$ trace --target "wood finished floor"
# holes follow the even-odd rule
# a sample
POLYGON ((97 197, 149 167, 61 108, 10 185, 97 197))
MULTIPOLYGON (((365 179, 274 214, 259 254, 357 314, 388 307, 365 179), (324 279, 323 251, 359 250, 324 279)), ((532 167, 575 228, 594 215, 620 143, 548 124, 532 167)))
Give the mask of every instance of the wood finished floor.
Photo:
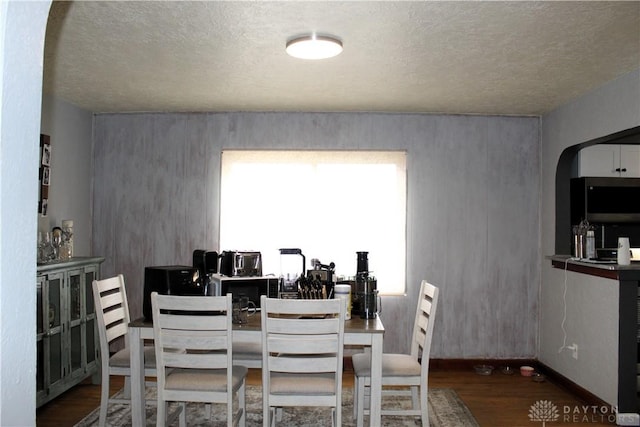
MULTIPOLYGON (((584 404, 562 388, 550 382, 536 383, 530 379, 517 375, 506 376, 498 372, 490 376, 481 376, 470 370, 431 370, 429 387, 438 388, 453 388, 464 402, 482 427, 531 427, 542 426, 542 422, 529 420, 529 409, 537 402, 544 400, 549 401, 557 407, 560 417, 555 423, 547 422, 548 426, 562 425, 569 426, 601 426, 614 424, 590 408, 583 408, 584 404)), ((70 390, 37 410, 37 427, 71 427, 100 404, 100 387, 87 381, 70 390)), ((260 370, 250 370, 248 384, 260 385, 260 370)), ((112 377, 111 388, 113 394, 123 386, 123 380, 118 377, 112 377)), ((344 377, 344 387, 353 387, 353 373, 346 371, 344 377)))

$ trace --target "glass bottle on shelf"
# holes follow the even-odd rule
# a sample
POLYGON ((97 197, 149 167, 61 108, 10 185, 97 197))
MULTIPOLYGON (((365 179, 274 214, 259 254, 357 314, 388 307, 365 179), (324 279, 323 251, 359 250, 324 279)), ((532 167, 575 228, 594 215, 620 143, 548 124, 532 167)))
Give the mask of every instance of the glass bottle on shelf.
POLYGON ((70 260, 73 256, 73 220, 63 220, 62 223, 63 238, 63 242, 65 249, 65 258, 70 260))

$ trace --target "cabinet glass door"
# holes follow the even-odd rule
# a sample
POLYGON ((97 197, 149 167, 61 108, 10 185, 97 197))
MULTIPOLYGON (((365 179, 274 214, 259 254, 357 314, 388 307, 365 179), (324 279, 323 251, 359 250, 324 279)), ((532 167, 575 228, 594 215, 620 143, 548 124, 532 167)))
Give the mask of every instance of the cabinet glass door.
POLYGON ((72 270, 68 272, 69 296, 69 339, 70 371, 72 374, 78 371, 83 371, 82 354, 83 345, 82 340, 82 301, 83 303, 82 294, 83 289, 81 281, 83 277, 81 270, 72 270))
POLYGON ((40 334, 43 334, 45 327, 43 321, 44 305, 44 298, 43 289, 45 286, 45 278, 41 276, 37 278, 37 302, 36 309, 37 325, 37 329, 38 339, 40 334))
POLYGON ((64 343, 62 338, 64 326, 63 315, 65 307, 63 305, 63 273, 54 273, 48 275, 46 284, 47 290, 45 297, 46 310, 45 335, 45 341, 44 348, 45 358, 48 362, 48 369, 45 368, 45 374, 48 374, 48 387, 53 386, 63 378, 65 374, 65 369, 63 357, 64 351, 64 343))
POLYGON ((43 322, 44 304, 44 298, 45 278, 42 276, 37 276, 37 303, 36 307, 37 327, 37 360, 36 383, 36 391, 37 399, 42 399, 45 393, 45 374, 44 351, 44 334, 45 326, 43 322))
POLYGON ((85 281, 84 285, 85 312, 86 316, 85 333, 86 340, 85 344, 86 348, 86 363, 89 365, 95 362, 97 357, 96 346, 96 332, 95 309, 93 297, 92 284, 97 277, 96 269, 92 267, 86 267, 84 275, 85 281))

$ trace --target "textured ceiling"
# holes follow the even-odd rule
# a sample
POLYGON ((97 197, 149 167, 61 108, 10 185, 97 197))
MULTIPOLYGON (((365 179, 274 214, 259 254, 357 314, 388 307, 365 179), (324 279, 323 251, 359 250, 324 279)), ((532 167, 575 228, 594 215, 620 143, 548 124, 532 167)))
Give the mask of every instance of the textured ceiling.
POLYGON ((53 2, 45 42, 44 90, 92 112, 183 111, 362 111, 540 115, 640 66, 640 1, 609 2, 533 2, 349 1, 303 1, 287 2, 265 1, 140 1, 53 2), (284 48, 288 38, 313 31, 337 36, 343 40, 343 54, 325 61, 306 61, 287 57, 284 48))

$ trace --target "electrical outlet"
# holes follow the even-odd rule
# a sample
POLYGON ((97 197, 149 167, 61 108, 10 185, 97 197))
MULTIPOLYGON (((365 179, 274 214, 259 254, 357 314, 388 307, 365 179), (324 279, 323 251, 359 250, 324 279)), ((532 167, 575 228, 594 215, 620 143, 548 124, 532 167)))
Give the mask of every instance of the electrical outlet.
POLYGON ((578 358, 578 345, 575 343, 572 344, 572 345, 564 347, 568 350, 571 350, 572 352, 572 357, 577 360, 578 358))
POLYGON ((640 426, 640 414, 634 413, 617 413, 617 425, 622 426, 640 426))

